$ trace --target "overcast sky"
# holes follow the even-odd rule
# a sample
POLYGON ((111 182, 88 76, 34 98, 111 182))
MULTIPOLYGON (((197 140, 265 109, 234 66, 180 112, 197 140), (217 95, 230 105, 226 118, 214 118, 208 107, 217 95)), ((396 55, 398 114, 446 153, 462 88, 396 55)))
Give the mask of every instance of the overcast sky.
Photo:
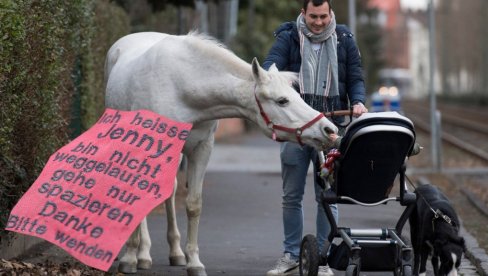
POLYGON ((401 4, 403 8, 416 9, 427 9, 427 7, 429 0, 401 0, 401 4))

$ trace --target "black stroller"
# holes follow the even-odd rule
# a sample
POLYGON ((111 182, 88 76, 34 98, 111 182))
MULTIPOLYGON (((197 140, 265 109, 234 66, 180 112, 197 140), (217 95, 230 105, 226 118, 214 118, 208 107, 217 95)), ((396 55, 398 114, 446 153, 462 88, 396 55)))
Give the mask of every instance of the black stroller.
MULTIPOLYGON (((340 156, 333 162, 334 170, 328 180, 323 183, 325 189, 320 198, 332 229, 323 248, 319 249, 315 235, 308 235, 303 238, 300 253, 300 275, 318 275, 318 266, 327 264, 332 268, 339 270, 345 270, 347 276, 354 276, 359 275, 360 271, 391 271, 396 275, 412 276, 413 258, 413 252, 409 242, 405 241, 401 234, 404 226, 414 206, 416 199, 415 194, 407 191, 405 182, 406 160, 412 151, 415 141, 415 133, 413 125, 409 119, 394 112, 365 113, 348 125, 339 147, 340 156), (390 201, 398 201, 405 209, 396 224, 395 228, 365 229, 354 229, 343 227, 338 227, 334 219, 329 204, 358 204, 364 206, 376 206, 390 201), (400 182, 399 197, 388 197, 397 176, 400 182), (334 238, 341 238, 342 242, 338 245, 332 243, 334 238)), ((326 159, 321 158, 322 165, 326 159)))

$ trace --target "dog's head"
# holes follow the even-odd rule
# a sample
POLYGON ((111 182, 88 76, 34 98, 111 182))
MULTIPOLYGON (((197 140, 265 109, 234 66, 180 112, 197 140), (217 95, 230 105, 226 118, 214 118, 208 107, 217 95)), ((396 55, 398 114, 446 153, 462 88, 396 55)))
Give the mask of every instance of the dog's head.
POLYGON ((455 276, 459 274, 457 274, 457 269, 459 268, 463 254, 465 251, 465 242, 463 238, 458 236, 454 233, 449 233, 442 236, 435 240, 434 245, 434 249, 435 255, 439 256, 440 262, 439 275, 455 276))

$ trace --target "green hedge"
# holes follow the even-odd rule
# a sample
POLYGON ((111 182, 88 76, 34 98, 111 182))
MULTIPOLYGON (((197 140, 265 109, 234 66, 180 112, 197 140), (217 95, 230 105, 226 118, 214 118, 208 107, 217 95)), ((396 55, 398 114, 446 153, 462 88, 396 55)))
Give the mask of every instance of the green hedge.
POLYGON ((72 111, 77 107, 81 116, 79 120, 82 129, 88 128, 103 111, 103 63, 106 51, 116 38, 129 32, 127 15, 107 0, 76 0, 68 1, 46 0, 0 0, 0 81, 0 244, 10 240, 9 233, 3 230, 10 211, 17 201, 37 177, 51 154, 60 147, 68 142, 71 135, 70 122, 74 120, 72 111))
POLYGON ((97 4, 94 8, 94 14, 91 31, 91 36, 90 44, 88 48, 90 52, 84 55, 82 61, 82 71, 84 72, 83 81, 81 85, 81 106, 82 130, 86 130, 95 123, 104 111, 104 92, 105 88, 104 79, 104 71, 105 57, 107 52, 110 47, 116 40, 130 32, 130 21, 129 17, 123 9, 107 0, 97 0, 97 4))

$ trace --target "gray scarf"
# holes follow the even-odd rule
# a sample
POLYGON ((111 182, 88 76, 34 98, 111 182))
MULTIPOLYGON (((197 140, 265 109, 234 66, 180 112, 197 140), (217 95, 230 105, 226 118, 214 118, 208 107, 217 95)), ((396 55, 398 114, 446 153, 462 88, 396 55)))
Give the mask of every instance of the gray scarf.
POLYGON ((302 13, 297 17, 297 25, 300 41, 301 63, 301 68, 299 74, 300 93, 306 102, 315 109, 319 111, 331 111, 340 109, 338 82, 337 36, 335 31, 336 25, 335 16, 333 12, 331 14, 332 18, 330 23, 323 32, 319 34, 315 34, 310 31, 306 25, 302 13), (318 54, 312 49, 312 43, 321 43, 318 54))

